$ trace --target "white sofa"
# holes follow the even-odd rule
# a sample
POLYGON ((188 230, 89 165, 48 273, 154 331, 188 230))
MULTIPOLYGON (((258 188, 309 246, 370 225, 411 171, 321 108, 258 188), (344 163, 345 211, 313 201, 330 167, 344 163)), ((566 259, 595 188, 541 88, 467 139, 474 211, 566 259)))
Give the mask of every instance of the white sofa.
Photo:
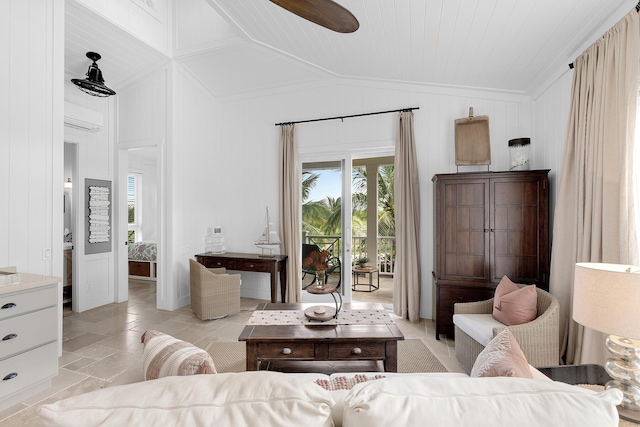
POLYGON ((621 401, 621 393, 615 389, 599 393, 550 380, 534 370, 534 379, 512 378, 471 378, 459 373, 405 374, 381 373, 387 377, 357 384, 350 390, 327 391, 314 382, 318 379, 328 379, 355 374, 286 374, 274 372, 250 372, 208 375, 178 376, 102 389, 41 406, 38 411, 44 426, 128 426, 138 425, 161 426, 305 426, 407 426, 418 425, 441 426, 512 426, 525 427, 552 426, 611 427, 618 426, 617 404, 621 401))

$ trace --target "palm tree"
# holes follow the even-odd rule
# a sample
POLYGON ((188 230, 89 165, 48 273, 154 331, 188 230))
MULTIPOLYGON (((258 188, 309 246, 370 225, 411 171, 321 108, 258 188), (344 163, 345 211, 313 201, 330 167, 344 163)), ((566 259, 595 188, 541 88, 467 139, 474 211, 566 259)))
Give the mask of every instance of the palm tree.
MULTIPOLYGON (((381 236, 395 236, 394 206, 394 165, 379 166, 378 173, 378 234, 381 236)), ((353 217, 363 217, 366 223, 366 214, 367 204, 366 200, 367 180, 366 168, 362 167, 355 167, 352 172, 353 188, 353 217)))

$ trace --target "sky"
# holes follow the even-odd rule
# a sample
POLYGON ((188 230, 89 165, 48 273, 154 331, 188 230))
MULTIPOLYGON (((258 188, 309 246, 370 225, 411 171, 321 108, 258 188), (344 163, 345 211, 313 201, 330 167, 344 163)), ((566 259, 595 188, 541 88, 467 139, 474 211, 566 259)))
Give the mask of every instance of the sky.
POLYGON ((322 170, 320 171, 314 171, 320 175, 320 176, 316 183, 316 186, 311 190, 309 200, 314 201, 322 200, 328 196, 335 198, 341 197, 341 175, 340 171, 334 170, 322 170))

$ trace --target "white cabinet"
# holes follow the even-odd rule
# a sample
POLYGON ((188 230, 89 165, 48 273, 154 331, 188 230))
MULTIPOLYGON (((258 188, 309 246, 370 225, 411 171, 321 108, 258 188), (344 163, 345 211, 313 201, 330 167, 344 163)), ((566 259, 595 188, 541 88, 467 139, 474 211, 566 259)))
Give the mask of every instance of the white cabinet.
POLYGON ((0 288, 0 410, 7 408, 42 390, 50 387, 52 378, 58 373, 58 346, 60 322, 58 288, 59 278, 25 274, 21 274, 21 284, 0 288))

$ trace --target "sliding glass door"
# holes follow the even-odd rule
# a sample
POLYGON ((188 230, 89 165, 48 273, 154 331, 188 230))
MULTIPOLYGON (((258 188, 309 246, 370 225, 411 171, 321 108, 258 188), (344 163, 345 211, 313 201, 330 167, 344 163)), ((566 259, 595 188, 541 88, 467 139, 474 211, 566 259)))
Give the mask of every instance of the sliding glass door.
POLYGON ((332 159, 312 159, 302 161, 302 193, 301 197, 302 225, 302 300, 312 302, 334 301, 328 296, 312 295, 305 291, 306 287, 313 285, 318 281, 318 269, 326 269, 326 283, 336 288, 342 294, 344 302, 350 302, 351 296, 351 157, 343 157, 332 159), (322 260, 316 255, 321 253, 322 260))

